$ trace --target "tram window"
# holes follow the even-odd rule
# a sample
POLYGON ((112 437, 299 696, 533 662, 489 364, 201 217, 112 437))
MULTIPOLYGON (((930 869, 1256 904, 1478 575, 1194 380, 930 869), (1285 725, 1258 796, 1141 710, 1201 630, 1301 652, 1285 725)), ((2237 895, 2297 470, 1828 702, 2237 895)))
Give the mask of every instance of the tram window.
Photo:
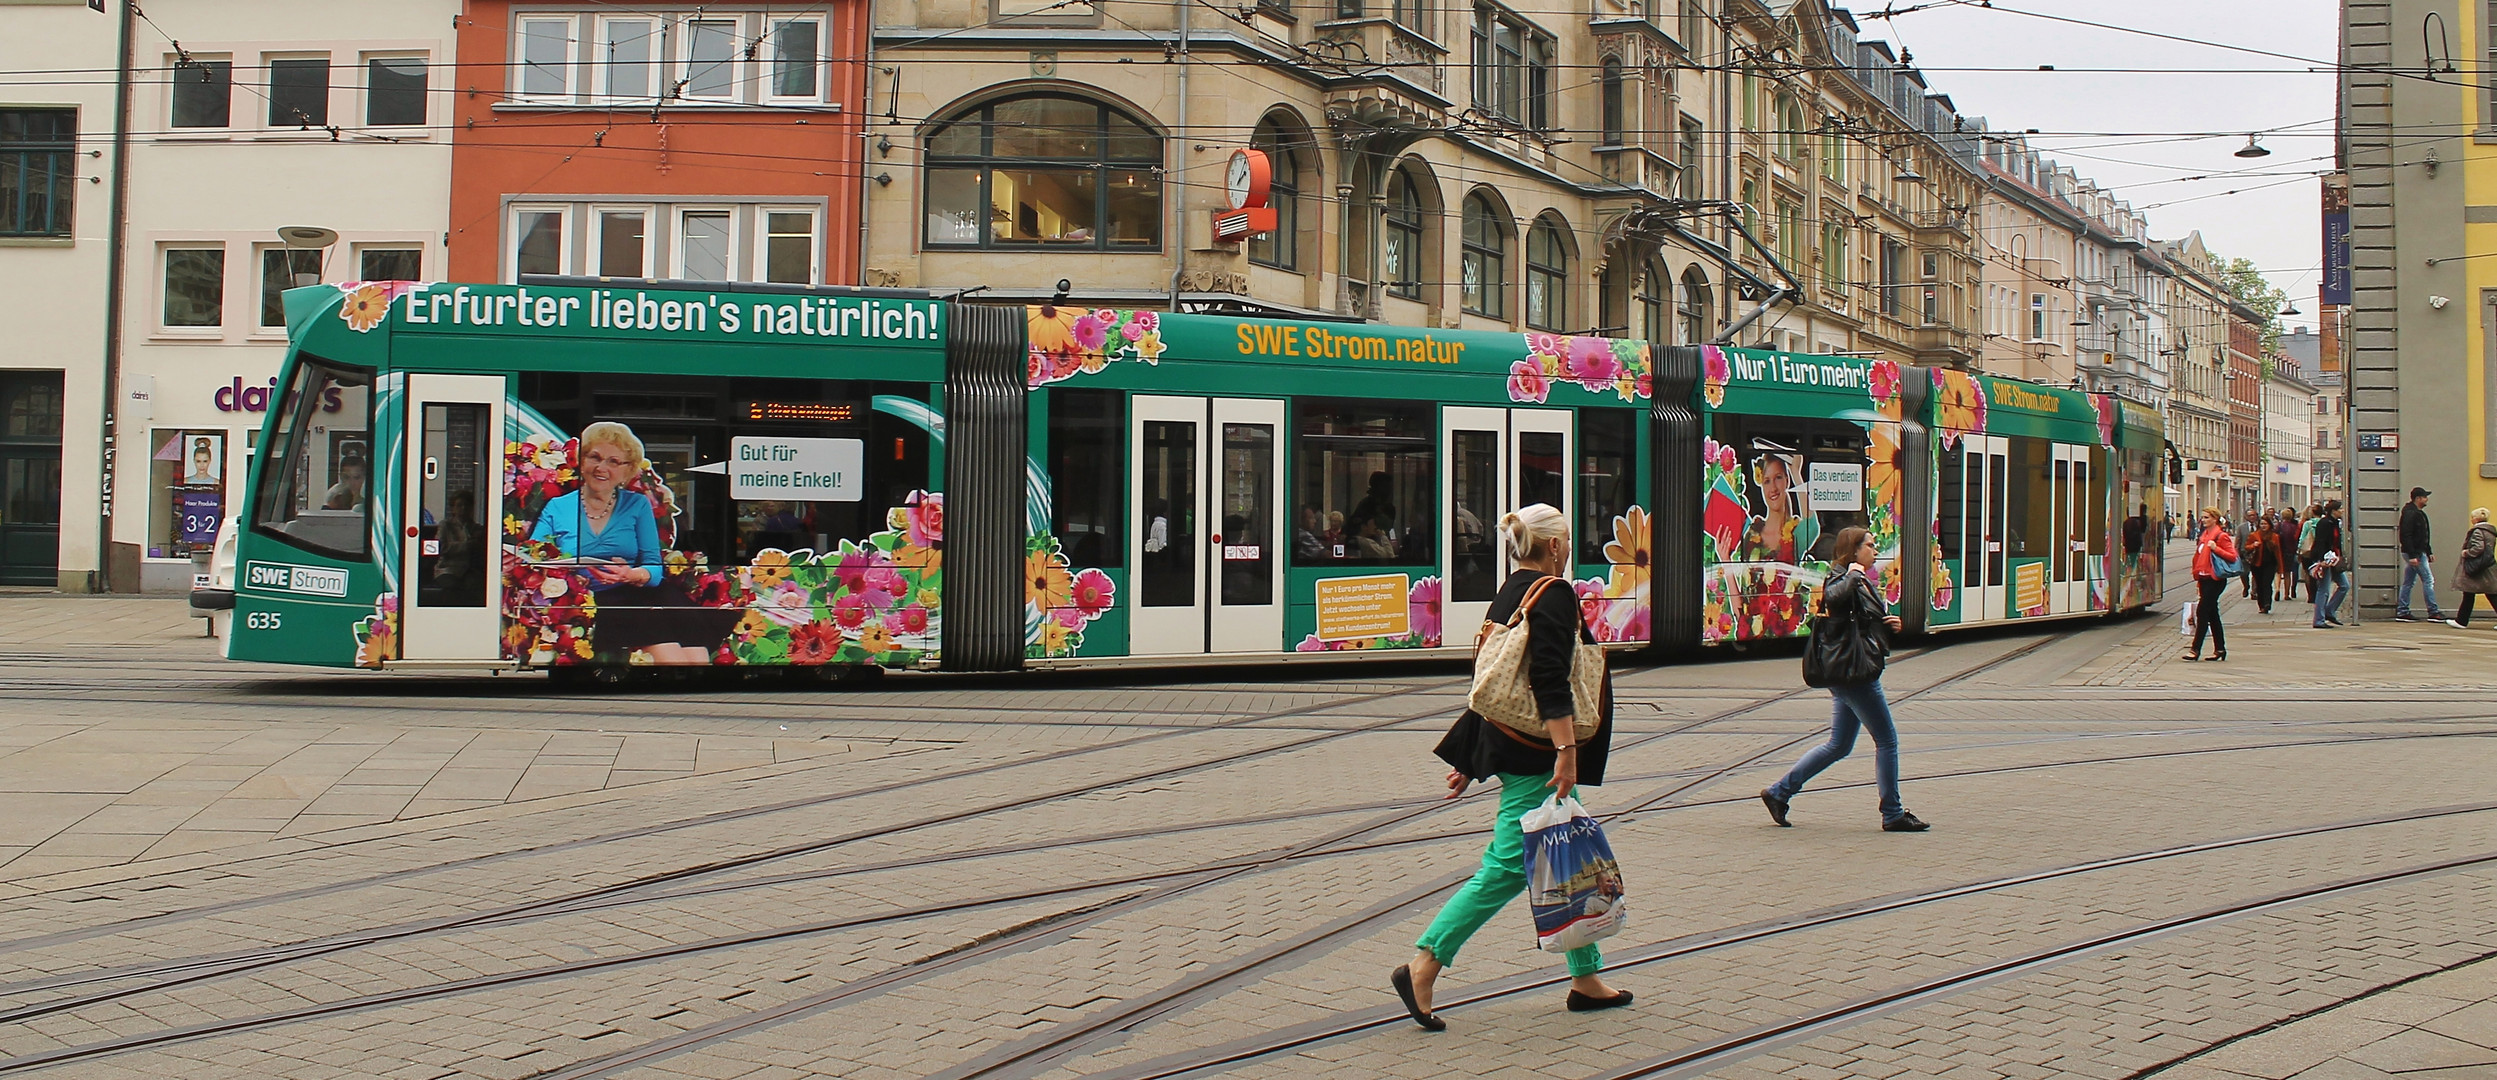
MULTIPOLYGON (((1492 527, 1502 512, 1497 505, 1499 432, 1483 430, 1457 430, 1452 433, 1453 540, 1449 599, 1459 602, 1487 602, 1495 597, 1498 587, 1498 540, 1492 527)), ((1313 534, 1308 543, 1317 543, 1313 534)))
POLYGON ((1711 419, 1713 438, 1735 452, 1744 483, 1742 532, 1735 542, 1734 561, 1797 565, 1828 561, 1837 531, 1850 526, 1865 526, 1868 521, 1860 487, 1852 505, 1809 505, 1807 479, 1813 465, 1826 464, 1862 469, 1869 440, 1863 428, 1851 422, 1719 414, 1711 419))
POLYGON ((1296 521, 1317 523, 1316 544, 1296 544, 1296 565, 1429 565, 1438 561, 1433 530, 1435 487, 1433 409, 1428 404, 1320 399, 1301 401, 1294 473, 1296 521))
POLYGON ((2004 454, 1990 452, 1984 455, 1986 466, 1986 574, 1983 585, 1998 586, 2005 584, 2005 557, 2009 545, 2005 539, 2006 519, 2006 459, 2004 454))
POLYGON ((2007 558, 2047 558, 2055 553, 2054 505, 2053 496, 2057 489, 2050 474, 2050 445, 2042 441, 2023 437, 2007 439, 2009 484, 2006 492, 2004 549, 2007 558))
POLYGON ((1071 566, 1086 568, 1117 568, 1124 565, 1125 547, 1120 534, 1125 487, 1121 472, 1125 431, 1119 391, 1052 388, 1047 391, 1048 468, 1052 494, 1052 530, 1071 566))
POLYGON ((277 408, 281 409, 273 445, 282 463, 263 470, 253 513, 254 526, 300 548, 340 558, 361 559, 369 547, 367 524, 373 472, 370 431, 371 374, 302 357, 277 408))
POLYGON ((1963 443, 1941 449, 1936 500, 1938 558, 1945 560, 1960 560, 1963 556, 1963 536, 1966 526, 1968 489, 1965 476, 1968 455, 1963 443))
POLYGON ((1275 430, 1272 424, 1221 424, 1222 447, 1219 462, 1222 601, 1226 605, 1272 604, 1275 557, 1267 538, 1272 537, 1275 430))
POLYGON ((1143 607, 1187 607, 1196 604, 1196 484, 1199 423, 1188 421, 1148 421, 1143 424, 1142 456, 1138 463, 1146 532, 1139 575, 1143 607))
POLYGON ((1636 467, 1635 415, 1631 410, 1605 409, 1580 411, 1578 429, 1580 465, 1578 499, 1580 521, 1577 530, 1580 563, 1606 564, 1605 546, 1614 538, 1614 519, 1626 514, 1636 499, 1635 471, 1636 467))

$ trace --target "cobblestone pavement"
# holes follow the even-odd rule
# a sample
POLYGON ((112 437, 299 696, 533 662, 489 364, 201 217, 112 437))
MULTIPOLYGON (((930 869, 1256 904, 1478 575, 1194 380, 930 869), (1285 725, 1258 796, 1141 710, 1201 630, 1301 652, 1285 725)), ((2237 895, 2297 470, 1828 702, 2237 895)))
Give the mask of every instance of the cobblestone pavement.
POLYGON ((1304 1076, 2340 1078, 2497 1076, 2497 719, 2484 699, 2497 631, 2394 622, 2312 631, 2306 607, 2231 605, 2229 662, 2184 664, 2174 615, 1935 639, 1902 654, 1886 682, 1901 719, 1908 801, 1934 831, 1880 833, 1863 751, 1796 799, 1793 830, 1770 827, 1753 795, 1826 729, 1827 698, 1796 688, 1791 650, 1624 671, 1610 782, 1588 793, 1630 875, 1631 929, 1605 943, 1612 981, 1639 997, 1622 1012, 1566 1013, 1558 958, 1535 952, 1522 903, 1486 927, 1440 984, 1447 1033, 1415 1030, 1384 984, 1438 904, 1476 865, 1495 794, 1444 802, 1430 747, 1462 699, 1463 671, 1444 666, 887 679, 869 688, 668 685, 612 694, 558 694, 537 678, 337 673, 223 663, 177 601, 0 594, 0 957, 0 1074, 122 1078, 744 1078, 1304 1076))

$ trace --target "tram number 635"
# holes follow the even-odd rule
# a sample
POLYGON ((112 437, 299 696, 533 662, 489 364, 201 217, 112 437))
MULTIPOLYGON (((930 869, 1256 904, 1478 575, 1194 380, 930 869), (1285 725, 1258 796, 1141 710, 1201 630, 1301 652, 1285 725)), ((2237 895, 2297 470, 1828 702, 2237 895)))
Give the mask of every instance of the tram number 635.
POLYGON ((270 611, 265 612, 251 612, 246 614, 244 624, 247 629, 264 630, 275 630, 282 627, 282 613, 270 611))

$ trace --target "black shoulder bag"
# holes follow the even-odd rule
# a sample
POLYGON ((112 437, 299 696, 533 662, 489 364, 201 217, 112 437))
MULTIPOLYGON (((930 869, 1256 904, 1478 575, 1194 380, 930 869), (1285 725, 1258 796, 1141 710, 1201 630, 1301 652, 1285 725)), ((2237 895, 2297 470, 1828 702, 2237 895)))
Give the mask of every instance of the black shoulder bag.
POLYGON ((1861 582, 1849 580, 1850 574, 1842 574, 1831 583, 1847 588, 1845 611, 1832 611, 1830 588, 1825 586, 1820 610, 1813 616, 1802 662, 1802 677, 1808 687, 1823 688, 1834 685, 1858 685, 1878 680, 1885 669, 1885 651, 1873 637, 1875 630, 1864 625, 1855 591, 1864 587, 1861 582))

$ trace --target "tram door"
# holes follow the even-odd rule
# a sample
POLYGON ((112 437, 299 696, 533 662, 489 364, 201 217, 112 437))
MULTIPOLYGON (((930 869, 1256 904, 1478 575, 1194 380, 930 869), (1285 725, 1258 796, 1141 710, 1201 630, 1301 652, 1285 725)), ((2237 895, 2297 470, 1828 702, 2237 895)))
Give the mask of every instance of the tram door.
POLYGON ((1283 650, 1283 517, 1277 510, 1282 481, 1283 401, 1137 395, 1131 401, 1130 565, 1134 567, 1131 652, 1138 655, 1279 651, 1283 650))
POLYGON ((2006 618, 2009 585, 2006 568, 2008 531, 2007 508, 2010 484, 2007 440, 2000 436, 1968 435, 1962 438, 1958 465, 1963 469, 1961 485, 1963 514, 1961 622, 1968 623, 2006 618))
POLYGON ((2053 612, 2062 613, 2087 610, 2092 564, 2087 529, 2090 518, 2088 502, 2091 448, 2079 445, 2058 443, 2051 446, 2056 531, 2053 612))
POLYGON ((401 581, 402 660, 489 660, 499 656, 501 575, 500 571, 502 430, 506 383, 501 376, 409 375, 403 450, 401 581))
POLYGON ((1448 527, 1442 530, 1440 567, 1443 579, 1443 645, 1469 646, 1499 588, 1514 565, 1506 557, 1497 525, 1502 515, 1517 507, 1542 502, 1560 509, 1575 526, 1574 489, 1568 470, 1572 455, 1571 413, 1565 410, 1452 407, 1442 409, 1442 459, 1440 483, 1448 527))

